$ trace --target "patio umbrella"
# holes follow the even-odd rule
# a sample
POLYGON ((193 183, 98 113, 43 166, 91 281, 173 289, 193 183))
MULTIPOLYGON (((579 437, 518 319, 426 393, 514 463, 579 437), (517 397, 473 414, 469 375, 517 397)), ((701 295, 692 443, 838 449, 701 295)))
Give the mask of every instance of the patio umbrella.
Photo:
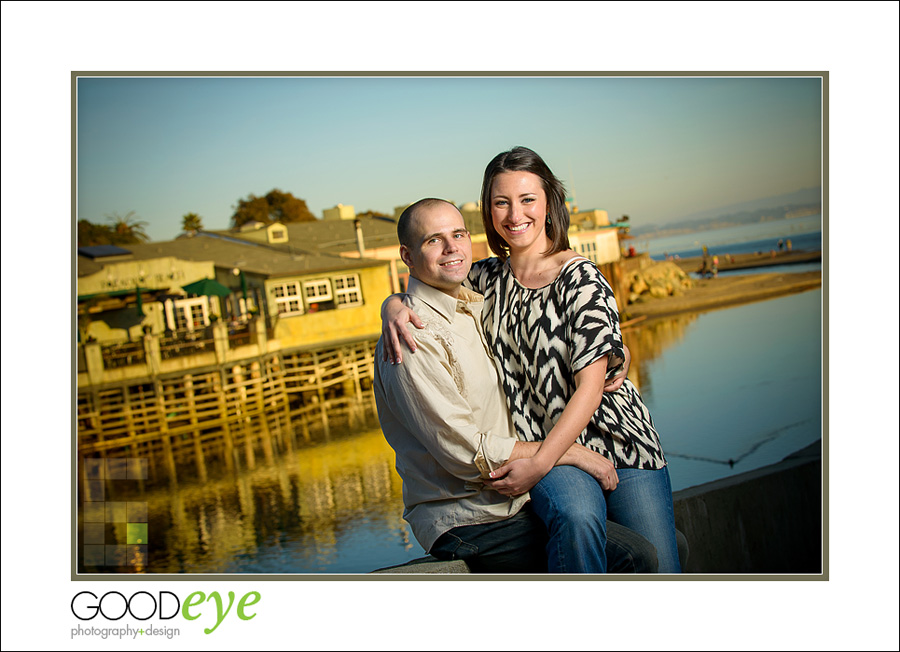
POLYGON ((227 287, 215 280, 207 278, 202 280, 191 283, 181 287, 189 294, 224 297, 229 295, 233 292, 227 287))

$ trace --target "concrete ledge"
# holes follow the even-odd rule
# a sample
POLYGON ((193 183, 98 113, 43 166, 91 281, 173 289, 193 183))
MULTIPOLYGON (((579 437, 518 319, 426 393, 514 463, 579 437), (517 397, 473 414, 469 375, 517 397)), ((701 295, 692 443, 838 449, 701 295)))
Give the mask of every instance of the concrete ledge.
POLYGON ((777 464, 677 492, 673 495, 677 528, 684 532, 690 544, 691 555, 685 571, 691 573, 815 574, 823 572, 823 530, 821 440, 786 458, 777 464))
MULTIPOLYGON (((821 440, 787 457, 779 463, 673 493, 676 526, 685 536, 691 549, 683 571, 687 573, 734 574, 819 574, 823 572, 822 559, 823 532, 821 440)), ((467 574, 471 572, 464 561, 441 562, 430 555, 400 565, 373 571, 384 574, 467 574)))
POLYGON ((441 561, 429 555, 425 557, 412 560, 404 564, 385 568, 373 571, 373 574, 467 574, 472 573, 465 561, 461 560, 447 561, 441 561))

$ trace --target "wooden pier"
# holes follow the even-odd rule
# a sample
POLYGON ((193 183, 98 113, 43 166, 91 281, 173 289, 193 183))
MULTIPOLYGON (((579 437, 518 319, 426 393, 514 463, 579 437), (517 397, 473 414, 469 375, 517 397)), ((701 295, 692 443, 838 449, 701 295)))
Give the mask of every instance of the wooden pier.
POLYGON ((78 392, 77 414, 79 457, 139 457, 149 459, 151 477, 163 474, 175 481, 178 467, 192 465, 201 481, 207 478, 207 462, 214 459, 230 468, 240 464, 253 469, 260 454, 270 463, 277 452, 290 452, 301 437, 309 442, 314 431, 321 431, 327 436, 333 426, 359 427, 376 414, 372 392, 375 341, 362 341, 325 349, 278 352, 166 376, 136 378, 109 385, 85 388, 78 392))
MULTIPOLYGON (((772 251, 730 255, 724 254, 718 255, 718 272, 783 265, 800 264, 806 263, 821 262, 821 250, 809 251, 801 250, 787 251, 772 251)), ((703 266, 703 257, 698 257, 673 260, 680 268, 689 273, 699 273, 703 266)), ((709 255, 709 265, 714 257, 709 255)))

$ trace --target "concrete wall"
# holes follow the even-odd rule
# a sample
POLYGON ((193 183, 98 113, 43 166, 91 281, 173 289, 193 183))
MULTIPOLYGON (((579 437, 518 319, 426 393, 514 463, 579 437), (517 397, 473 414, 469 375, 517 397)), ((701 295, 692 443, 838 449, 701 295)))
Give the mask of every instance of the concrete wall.
MULTIPOLYGON (((821 445, 821 440, 773 465, 677 492, 673 495, 677 528, 685 534, 691 548, 684 573, 721 574, 818 574, 823 572, 823 533, 821 445)), ((440 562, 431 558, 424 558, 399 566, 375 572, 393 574, 445 574, 468 573, 468 568, 463 561, 440 562)))
POLYGON ((674 493, 676 525, 686 536, 691 546, 686 572, 701 573, 805 574, 822 572, 822 553, 823 531, 821 441, 774 465, 674 493))

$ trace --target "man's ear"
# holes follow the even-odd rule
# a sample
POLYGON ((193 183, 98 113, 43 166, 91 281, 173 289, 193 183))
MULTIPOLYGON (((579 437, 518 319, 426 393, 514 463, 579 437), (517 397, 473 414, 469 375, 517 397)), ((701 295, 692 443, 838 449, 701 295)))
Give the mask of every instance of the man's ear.
POLYGON ((413 268, 412 259, 408 247, 405 245, 400 245, 399 251, 401 259, 406 266, 411 269, 413 268))

